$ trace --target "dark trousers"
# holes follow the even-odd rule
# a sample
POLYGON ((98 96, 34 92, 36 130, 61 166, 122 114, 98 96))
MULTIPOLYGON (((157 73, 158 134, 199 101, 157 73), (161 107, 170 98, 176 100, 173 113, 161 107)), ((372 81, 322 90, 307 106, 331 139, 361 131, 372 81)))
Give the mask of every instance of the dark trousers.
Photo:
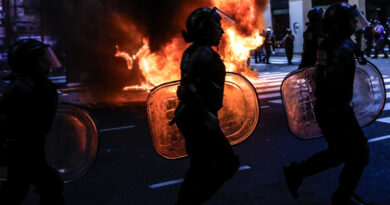
POLYGON ((350 107, 350 110, 343 114, 336 116, 326 112, 322 113, 316 112, 317 120, 324 136, 328 143, 328 149, 324 150, 301 162, 299 165, 300 172, 303 177, 311 176, 328 169, 334 167, 344 164, 344 166, 339 177, 339 185, 336 191, 337 195, 348 199, 354 192, 362 175, 363 171, 369 160, 369 151, 366 139, 350 107))
POLYGON ((256 63, 260 63, 261 61, 262 51, 257 51, 256 49, 254 54, 255 62, 256 63))
POLYGON ((262 61, 265 63, 269 63, 269 59, 271 55, 271 45, 266 45, 268 44, 264 45, 265 55, 265 56, 262 61))
POLYGON ((365 52, 366 56, 371 57, 372 50, 373 46, 373 41, 371 40, 367 40, 366 43, 366 47, 365 52))
POLYGON ((239 159, 235 154, 224 134, 221 130, 215 131, 211 130, 200 120, 194 119, 194 116, 184 114, 176 122, 178 127, 184 136, 186 141, 186 147, 190 160, 190 166, 187 172, 179 192, 179 198, 177 204, 201 204, 210 198, 226 181, 232 177, 239 167, 239 159))
POLYGON ((30 185, 34 185, 36 191, 40 196, 40 205, 64 205, 63 190, 63 182, 56 170, 49 166, 43 154, 40 156, 18 157, 10 159, 8 170, 8 180, 4 183, 0 192, 0 204, 9 205, 18 205, 22 203, 29 190, 30 185))
POLYGON ((384 51, 385 41, 384 39, 380 39, 376 41, 375 50, 375 56, 376 58, 381 51, 385 56, 386 57, 388 56, 386 52, 384 51))
POLYGON ((292 62, 293 52, 293 47, 286 47, 285 50, 286 56, 289 64, 293 63, 292 62))

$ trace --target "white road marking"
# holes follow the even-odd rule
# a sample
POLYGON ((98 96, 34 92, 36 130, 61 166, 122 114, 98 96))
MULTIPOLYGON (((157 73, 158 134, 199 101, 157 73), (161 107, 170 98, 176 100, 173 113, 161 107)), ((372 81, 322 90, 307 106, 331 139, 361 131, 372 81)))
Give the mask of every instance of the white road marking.
POLYGON ((270 94, 258 95, 258 98, 261 99, 265 99, 279 97, 281 96, 280 93, 272 93, 270 94))
POLYGON ((390 138, 390 135, 388 135, 386 136, 379 137, 368 139, 368 141, 369 143, 374 142, 385 140, 390 138))
POLYGON ((383 110, 384 111, 390 110, 390 103, 386 103, 383 110))
POLYGON ((257 88, 262 87, 266 87, 279 86, 283 83, 281 81, 279 82, 274 82, 270 83, 266 82, 256 82, 252 84, 257 88))
POLYGON ((390 79, 384 79, 384 81, 385 83, 390 82, 390 79))
POLYGON ((260 72, 259 75, 259 77, 268 76, 277 76, 286 75, 290 73, 288 72, 282 72, 284 73, 277 72, 273 73, 275 72, 260 72))
POLYGON ((284 79, 287 74, 270 75, 261 75, 261 74, 257 77, 260 79, 265 79, 270 78, 270 79, 274 78, 272 79, 276 78, 279 78, 284 79))
POLYGON ((377 121, 386 123, 390 123, 390 117, 386 117, 384 118, 380 118, 375 121, 377 121))
POLYGON ((135 125, 129 125, 131 126, 126 126, 113 128, 101 129, 100 132, 101 133, 107 132, 120 130, 127 129, 135 128, 135 125))
POLYGON ((262 92, 260 93, 275 91, 280 91, 280 87, 274 87, 266 88, 260 87, 262 88, 258 88, 255 90, 259 93, 262 92))
POLYGON ((282 104, 282 100, 271 100, 273 101, 269 101, 267 102, 278 104, 282 104))
MULTIPOLYGON (((165 182, 154 184, 147 186, 151 189, 154 189, 166 186, 182 183, 184 179, 182 178, 180 179, 172 180, 165 182)), ((239 171, 247 170, 251 169, 251 167, 244 165, 245 166, 241 166, 238 170, 239 171)))
POLYGON ((284 80, 282 79, 258 79, 257 82, 263 83, 270 82, 268 83, 277 82, 281 82, 284 80))

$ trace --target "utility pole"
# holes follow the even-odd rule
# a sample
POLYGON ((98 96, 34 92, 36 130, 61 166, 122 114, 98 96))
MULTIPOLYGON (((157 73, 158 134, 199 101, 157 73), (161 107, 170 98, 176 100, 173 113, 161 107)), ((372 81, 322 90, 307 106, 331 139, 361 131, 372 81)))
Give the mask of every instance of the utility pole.
POLYGON ((5 12, 4 21, 5 35, 5 42, 4 44, 6 48, 10 47, 15 41, 16 40, 15 33, 13 29, 13 25, 15 21, 15 17, 14 0, 2 0, 3 2, 3 8, 5 12))

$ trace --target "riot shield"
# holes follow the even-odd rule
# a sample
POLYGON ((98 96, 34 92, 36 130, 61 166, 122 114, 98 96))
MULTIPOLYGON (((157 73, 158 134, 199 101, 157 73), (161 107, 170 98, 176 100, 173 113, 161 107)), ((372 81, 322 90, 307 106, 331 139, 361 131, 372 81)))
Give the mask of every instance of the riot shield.
POLYGON ((57 113, 52 126, 51 132, 46 138, 46 157, 49 164, 59 172, 65 183, 71 182, 85 175, 90 169, 95 162, 98 146, 98 133, 94 122, 90 116, 83 109, 67 104, 60 104, 57 109, 57 113))
MULTIPOLYGON (((318 125, 315 118, 314 110, 315 96, 315 84, 313 78, 314 67, 307 68, 295 71, 286 76, 281 85, 281 94, 289 129, 293 135, 301 139, 314 139, 322 136, 318 125)), ((386 98, 385 85, 380 71, 370 61, 365 65, 361 65, 356 61, 356 69, 354 83, 354 89, 353 98, 351 104, 354 110, 357 120, 362 127, 367 125, 374 121, 380 114, 384 107, 386 98)))
MULTIPOLYGON (((227 73, 225 82, 223 107, 219 112, 221 127, 228 139, 231 145, 235 145, 247 139, 254 131, 258 123, 260 115, 259 103, 256 91, 252 84, 244 77, 235 73, 227 73)), ((147 110, 150 129, 154 147, 158 154, 167 159, 175 159, 187 156, 185 148, 184 138, 174 123, 171 127, 168 122, 174 117, 174 111, 178 103, 178 99, 176 95, 176 91, 180 81, 175 81, 160 85, 152 90, 147 100, 147 110)))

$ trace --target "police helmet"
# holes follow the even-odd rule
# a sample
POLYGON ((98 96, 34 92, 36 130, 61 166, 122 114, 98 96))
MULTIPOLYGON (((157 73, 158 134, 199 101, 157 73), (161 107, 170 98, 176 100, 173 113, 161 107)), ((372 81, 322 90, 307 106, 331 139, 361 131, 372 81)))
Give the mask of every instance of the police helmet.
POLYGON ((326 10, 323 21, 323 32, 329 35, 343 37, 349 37, 355 32, 367 26, 368 22, 362 14, 357 8, 356 5, 352 6, 346 3, 334 3, 326 10))
POLYGON ((18 41, 12 46, 11 47, 8 52, 8 60, 9 64, 11 67, 12 71, 17 72, 26 72, 29 66, 33 63, 35 59, 44 54, 44 48, 48 47, 48 45, 44 44, 37 40, 33 39, 24 39, 19 41, 18 41))
POLYGON ((313 8, 308 12, 307 17, 308 19, 310 24, 312 24, 312 25, 317 23, 321 23, 323 19, 324 9, 320 8, 313 8))
POLYGON ((33 39, 24 39, 19 41, 18 41, 9 49, 8 54, 8 62, 13 72, 21 73, 25 73, 34 72, 34 69, 31 69, 32 66, 35 66, 35 62, 39 59, 44 60, 48 67, 52 69, 58 68, 62 66, 54 52, 49 45, 43 43, 37 40, 33 39))
POLYGON ((221 16, 216 12, 216 8, 212 9, 206 8, 199 8, 192 12, 189 16, 186 23, 187 32, 183 31, 183 36, 186 42, 199 42, 214 45, 220 43, 217 35, 221 35, 223 32, 221 25, 221 16), (218 39, 218 43, 214 41, 217 41, 214 39, 218 39))

